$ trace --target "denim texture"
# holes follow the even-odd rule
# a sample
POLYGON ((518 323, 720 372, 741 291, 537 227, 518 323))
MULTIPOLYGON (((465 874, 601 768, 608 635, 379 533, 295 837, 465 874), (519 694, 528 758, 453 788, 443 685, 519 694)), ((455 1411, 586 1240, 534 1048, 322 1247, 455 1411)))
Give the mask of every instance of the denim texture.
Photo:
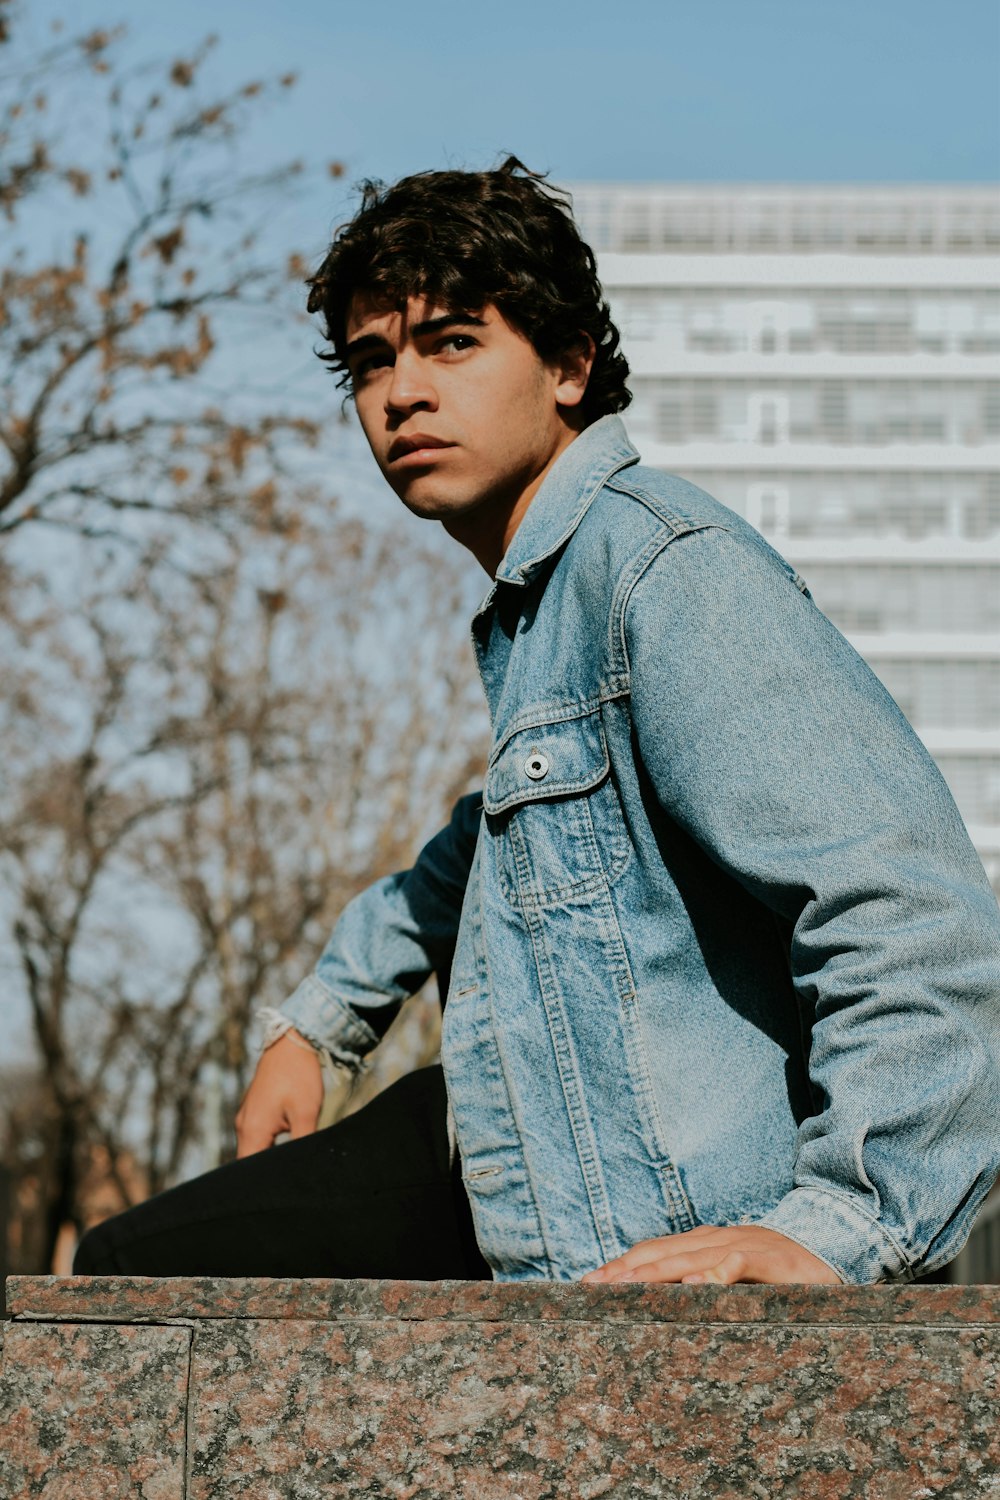
POLYGON ((574 1279, 644 1239, 707 1224, 762 1223, 792 1237, 852 1283, 910 1279, 955 1257, 1000 1166, 1000 911, 943 777, 885 688, 817 606, 796 571, 742 518, 688 482, 641 466, 619 417, 603 417, 562 453, 524 516, 471 628, 494 731, 482 791, 463 798, 410 870, 379 881, 347 905, 315 970, 281 1008, 302 1032, 356 1067, 408 995, 454 954, 441 1043, 449 1102, 480 1245, 497 1279, 574 1279))

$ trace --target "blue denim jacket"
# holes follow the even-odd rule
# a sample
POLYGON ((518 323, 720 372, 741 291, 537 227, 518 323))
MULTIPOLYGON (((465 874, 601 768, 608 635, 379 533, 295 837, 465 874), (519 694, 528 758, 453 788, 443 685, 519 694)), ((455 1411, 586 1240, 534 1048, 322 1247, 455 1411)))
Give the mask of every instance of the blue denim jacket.
POLYGON ((410 870, 377 882, 347 906, 317 967, 282 1008, 302 1032, 353 1065, 375 1044, 401 1001, 454 952, 441 1046, 450 1106, 480 1244, 498 1279, 575 1278, 642 1240, 704 1224, 761 1223, 783 1232, 826 1261, 848 1283, 910 1278, 955 1256, 1000 1166, 1000 912, 943 778, 889 694, 811 599, 803 580, 743 519, 686 481, 640 466, 619 417, 605 417, 584 431, 559 458, 530 506, 472 623, 494 733, 482 793, 465 797, 410 870))

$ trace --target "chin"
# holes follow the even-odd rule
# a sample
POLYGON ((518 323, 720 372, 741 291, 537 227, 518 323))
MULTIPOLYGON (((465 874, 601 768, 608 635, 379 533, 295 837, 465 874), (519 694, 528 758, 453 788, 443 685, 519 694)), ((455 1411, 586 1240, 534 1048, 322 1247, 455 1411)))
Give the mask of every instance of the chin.
POLYGON ((442 519, 451 511, 447 504, 432 497, 423 498, 407 497, 400 497, 408 510, 419 518, 428 519, 442 519))
POLYGON ((442 520, 472 508, 474 504, 464 497, 450 497, 439 492, 423 491, 417 485, 408 487, 406 494, 396 491, 404 505, 413 513, 421 518, 442 520))

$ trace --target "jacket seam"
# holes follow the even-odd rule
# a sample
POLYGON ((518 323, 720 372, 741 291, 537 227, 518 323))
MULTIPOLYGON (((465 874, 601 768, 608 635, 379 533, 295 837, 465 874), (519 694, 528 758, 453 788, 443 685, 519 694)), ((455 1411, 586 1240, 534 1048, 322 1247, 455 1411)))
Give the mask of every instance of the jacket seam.
POLYGON ((603 470, 588 491, 584 491, 586 498, 560 536, 542 552, 535 554, 517 565, 514 576, 499 576, 495 582, 523 586, 531 582, 531 574, 558 552, 574 535, 597 496, 620 471, 638 462, 638 455, 633 448, 628 454, 619 457, 612 468, 603 470))
MULTIPOLYGON (((797 1192, 830 1197, 845 1205, 851 1217, 859 1221, 859 1227, 864 1226, 872 1230, 872 1243, 877 1243, 879 1238, 894 1252, 904 1270, 911 1273, 918 1259, 910 1254, 888 1229, 877 1219, 858 1206, 855 1195, 842 1189, 826 1185, 810 1184, 797 1184, 790 1191, 789 1196, 797 1192)), ((762 1218, 776 1211, 780 1205, 776 1204, 762 1218)))
MULTIPOLYGON (((512 1091, 513 1070, 505 1053, 505 1039, 502 1027, 497 1025, 494 1003, 495 988, 493 976, 490 971, 489 953, 482 935, 482 917, 480 908, 473 946, 475 953, 476 968, 481 980, 481 992, 489 1017, 490 1035, 500 1069, 500 1075, 508 1112, 507 1117, 516 1138, 524 1173, 524 1181, 529 1195, 537 1229, 538 1239, 547 1269, 552 1269, 554 1259, 545 1224, 539 1205, 539 1195, 533 1172, 530 1152, 526 1149, 524 1134, 512 1091)), ((468 1197, 474 1221, 478 1225, 477 1215, 482 1211, 474 1192, 468 1197)), ((481 868, 475 872, 476 881, 481 883, 481 868)), ((451 1096, 449 1091, 449 1110, 451 1110, 451 1096)))
POLYGON ((612 619, 617 618, 625 679, 631 684, 631 666, 628 651, 625 622, 628 608, 634 590, 650 567, 671 543, 690 535, 699 534, 708 530, 729 531, 716 522, 704 522, 681 531, 671 528, 666 536, 662 530, 654 535, 633 561, 632 571, 623 575, 613 600, 611 609, 612 619))
POLYGON ((492 766, 514 736, 526 730, 570 722, 589 717, 598 712, 604 703, 627 695, 628 683, 626 679, 616 675, 611 677, 605 687, 587 699, 554 701, 550 704, 541 704, 525 710, 511 721, 504 732, 503 738, 497 741, 490 753, 488 766, 492 766))
MULTIPOLYGON (((572 1030, 567 1023, 565 1001, 555 976, 556 970, 541 911, 525 907, 523 912, 533 956, 540 996, 556 1064, 556 1068, 597 1240, 603 1255, 610 1259, 617 1249, 613 1215, 608 1195, 607 1183, 589 1114, 585 1106, 583 1080, 572 1030)), ((523 864, 523 851, 515 848, 515 860, 523 864)), ((519 869, 523 880, 527 869, 519 869)))
POLYGON ((692 520, 672 510, 662 502, 637 486, 628 484, 615 473, 606 482, 607 487, 640 503, 676 536, 682 535, 709 527, 724 530, 731 530, 723 522, 715 520, 692 520))
MULTIPOLYGON (((335 1041, 323 1040, 317 1043, 337 1055, 336 1048, 346 1042, 374 1046, 379 1042, 378 1034, 356 1011, 353 1004, 335 990, 314 970, 289 998, 291 1000, 308 985, 317 987, 321 991, 318 1002, 335 1010, 338 1029, 335 1041)), ((311 1022, 301 1023, 295 1021, 296 1028, 311 1041, 317 1041, 316 1037, 310 1036, 306 1030, 302 1030, 302 1024, 311 1026, 311 1022)))

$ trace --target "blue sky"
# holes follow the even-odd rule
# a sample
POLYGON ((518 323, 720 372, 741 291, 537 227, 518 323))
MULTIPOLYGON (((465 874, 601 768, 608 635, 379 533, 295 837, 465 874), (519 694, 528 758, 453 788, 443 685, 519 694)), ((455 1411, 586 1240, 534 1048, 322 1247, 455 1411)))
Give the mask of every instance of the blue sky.
POLYGON ((54 15, 72 16, 73 27, 127 21, 134 55, 150 57, 186 47, 208 30, 219 33, 215 75, 233 80, 289 68, 300 72, 300 85, 268 122, 267 145, 281 154, 344 158, 350 181, 368 174, 388 178, 428 166, 483 166, 508 149, 559 179, 770 181, 979 181, 1000 179, 1000 5, 994 0, 837 0, 836 4, 805 0, 619 0, 509 0, 489 5, 470 0, 289 0, 176 0, 157 6, 145 0, 26 0, 35 25, 54 15))
MULTIPOLYGON (((127 60, 159 64, 192 51, 208 32, 220 38, 199 85, 205 103, 229 86, 294 70, 299 83, 267 110, 239 146, 243 171, 300 158, 316 168, 270 218, 266 242, 279 262, 293 246, 315 265, 335 225, 354 211, 353 183, 368 175, 391 180, 409 171, 447 166, 483 167, 508 150, 564 184, 588 180, 813 182, 1000 181, 1000 0, 718 0, 499 0, 281 0, 31 0, 20 0, 24 24, 41 39, 52 19, 62 17, 73 32, 125 22, 127 60), (320 167, 334 157, 346 165, 343 180, 333 181, 320 167)), ((332 415, 339 404, 301 326, 289 327, 285 348, 275 333, 236 379, 261 370, 332 415)), ((346 488, 363 495, 382 488, 348 430, 336 442, 346 488)))

